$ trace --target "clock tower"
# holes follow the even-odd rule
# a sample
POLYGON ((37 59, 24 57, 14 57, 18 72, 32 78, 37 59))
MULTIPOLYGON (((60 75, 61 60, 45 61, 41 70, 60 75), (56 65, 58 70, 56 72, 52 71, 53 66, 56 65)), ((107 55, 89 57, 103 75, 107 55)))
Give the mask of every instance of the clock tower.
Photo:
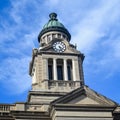
POLYGON ((63 24, 58 21, 56 13, 51 13, 49 16, 50 18, 48 22, 43 26, 43 28, 39 34, 38 39, 39 44, 39 48, 33 49, 32 58, 31 63, 30 61, 29 73, 32 78, 32 89, 29 93, 28 98, 28 102, 31 104, 35 103, 35 104, 39 102, 47 111, 48 107, 48 104, 54 100, 82 86, 84 86, 84 82, 83 69, 82 64, 84 59, 84 55, 79 51, 76 48, 76 46, 70 43, 71 36, 67 29, 65 28, 63 24))
POLYGON ((61 92, 69 92, 83 85, 84 84, 83 69, 82 65, 84 57, 84 56, 81 52, 76 49, 76 46, 70 43, 71 36, 67 29, 65 28, 63 24, 58 21, 56 13, 51 13, 49 16, 50 18, 48 22, 43 26, 43 28, 39 34, 38 39, 39 44, 39 48, 33 50, 32 60, 30 64, 30 70, 29 72, 32 78, 32 90, 48 91, 61 92))
POLYGON ((44 25, 38 37, 39 47, 33 50, 32 55, 32 59, 30 63, 29 69, 29 73, 32 78, 32 89, 28 92, 27 102, 18 102, 14 104, 0 104, 0 120, 38 120, 120 120, 120 105, 115 102, 91 89, 87 86, 84 83, 83 68, 82 63, 83 65, 84 56, 81 52, 77 50, 76 46, 70 43, 71 36, 68 30, 64 26, 63 24, 58 21, 56 13, 51 13, 49 21, 44 25))

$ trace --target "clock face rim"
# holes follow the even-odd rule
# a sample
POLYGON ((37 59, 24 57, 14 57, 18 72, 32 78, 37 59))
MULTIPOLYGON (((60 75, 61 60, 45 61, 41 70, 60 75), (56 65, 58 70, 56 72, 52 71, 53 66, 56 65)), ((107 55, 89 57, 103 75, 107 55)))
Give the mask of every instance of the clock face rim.
POLYGON ((65 51, 66 47, 66 46, 63 42, 59 41, 55 42, 53 44, 53 49, 57 52, 61 53, 65 51))

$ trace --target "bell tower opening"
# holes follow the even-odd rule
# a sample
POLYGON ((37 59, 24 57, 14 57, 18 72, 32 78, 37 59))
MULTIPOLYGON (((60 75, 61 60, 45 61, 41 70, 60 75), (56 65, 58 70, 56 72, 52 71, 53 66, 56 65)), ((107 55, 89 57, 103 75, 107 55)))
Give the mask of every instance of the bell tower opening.
POLYGON ((68 80, 73 80, 72 77, 72 60, 67 60, 67 70, 68 80))
POLYGON ((62 59, 58 59, 57 62, 57 74, 58 80, 63 80, 63 60, 62 59))
POLYGON ((48 59, 48 78, 49 80, 53 80, 53 60, 52 59, 48 59))

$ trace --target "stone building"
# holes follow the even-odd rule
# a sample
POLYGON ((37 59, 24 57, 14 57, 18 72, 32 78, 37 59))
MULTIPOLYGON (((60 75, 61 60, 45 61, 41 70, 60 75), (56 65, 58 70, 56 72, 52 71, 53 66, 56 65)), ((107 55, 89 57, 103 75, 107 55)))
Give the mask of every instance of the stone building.
POLYGON ((12 104, 0 104, 0 120, 120 120, 120 108, 119 104, 100 94, 99 94, 85 85, 84 81, 83 68, 82 64, 84 59, 84 54, 77 50, 76 46, 70 43, 71 37, 69 31, 65 28, 63 24, 58 21, 56 13, 52 13, 48 16, 50 17, 49 21, 45 24, 38 37, 38 41, 40 46, 41 47, 33 49, 32 55, 32 59, 30 63, 29 69, 29 73, 32 79, 32 88, 30 92, 29 90, 27 101, 23 103, 21 102, 16 103, 12 104))

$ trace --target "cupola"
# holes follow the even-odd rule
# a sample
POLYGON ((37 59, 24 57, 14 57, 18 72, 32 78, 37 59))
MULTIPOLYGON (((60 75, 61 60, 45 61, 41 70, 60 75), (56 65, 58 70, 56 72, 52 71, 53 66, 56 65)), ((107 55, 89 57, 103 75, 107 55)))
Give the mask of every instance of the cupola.
POLYGON ((49 16, 50 18, 48 22, 43 26, 43 28, 39 34, 38 38, 38 42, 42 44, 41 45, 43 44, 41 43, 46 44, 53 40, 54 38, 65 39, 68 41, 70 41, 71 37, 70 33, 69 32, 64 26, 63 24, 59 22, 57 18, 57 14, 55 13, 51 13, 49 16))

